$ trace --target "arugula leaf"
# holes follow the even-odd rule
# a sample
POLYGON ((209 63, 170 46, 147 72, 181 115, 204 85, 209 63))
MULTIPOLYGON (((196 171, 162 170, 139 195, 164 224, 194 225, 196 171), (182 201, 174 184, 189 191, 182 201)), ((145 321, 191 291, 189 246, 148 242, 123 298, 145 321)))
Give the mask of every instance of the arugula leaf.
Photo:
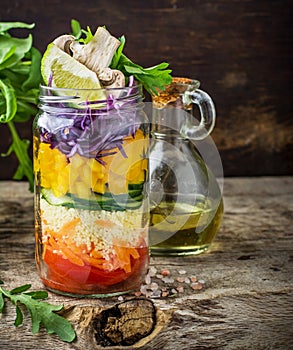
POLYGON ((48 297, 48 293, 45 291, 30 291, 32 292, 27 292, 24 294, 29 295, 34 299, 46 299, 48 297))
POLYGON ((63 309, 63 305, 54 305, 38 300, 47 298, 48 293, 44 291, 25 292, 32 287, 29 283, 25 285, 20 286, 9 291, 6 290, 0 286, 0 312, 3 312, 5 304, 5 299, 9 299, 15 306, 16 310, 16 317, 14 323, 16 327, 20 326, 23 322, 23 314, 20 308, 20 304, 26 307, 30 312, 32 323, 32 332, 35 334, 39 332, 41 324, 44 326, 48 334, 57 334, 64 342, 71 342, 76 338, 76 334, 70 322, 55 312, 57 312, 63 309))
POLYGON ((19 307, 17 305, 16 308, 16 316, 15 320, 14 325, 17 327, 21 325, 22 325, 23 321, 23 315, 19 307))
POLYGON ((31 288, 31 285, 29 284, 25 284, 27 285, 23 285, 19 287, 17 287, 10 291, 11 294, 15 294, 22 293, 26 291, 31 288))
POLYGON ((25 176, 29 182, 29 187, 32 192, 33 188, 33 173, 32 162, 28 153, 29 141, 20 139, 14 123, 27 121, 37 113, 37 106, 39 91, 39 86, 41 82, 41 73, 40 69, 41 59, 41 55, 39 51, 32 46, 32 36, 30 33, 27 38, 22 39, 13 37, 7 32, 11 29, 18 28, 32 29, 35 24, 28 24, 21 22, 0 22, 0 122, 8 126, 12 136, 12 143, 7 152, 0 155, 3 156, 9 156, 13 151, 19 160, 19 165, 17 170, 12 179, 21 179, 25 176))

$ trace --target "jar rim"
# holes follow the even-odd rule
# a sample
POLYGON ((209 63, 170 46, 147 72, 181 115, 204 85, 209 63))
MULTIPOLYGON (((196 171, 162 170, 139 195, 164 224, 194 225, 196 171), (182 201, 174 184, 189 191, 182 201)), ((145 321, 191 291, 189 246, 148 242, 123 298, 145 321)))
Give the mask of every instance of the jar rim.
POLYGON ((109 103, 116 103, 133 102, 137 103, 143 100, 143 89, 142 84, 135 82, 135 85, 115 88, 105 88, 107 87, 99 88, 61 88, 52 86, 40 85, 40 93, 39 100, 41 104, 48 104, 57 106, 61 103, 63 103, 63 107, 69 106, 73 107, 74 106, 78 108, 86 108, 88 107, 100 109, 100 108, 107 107, 109 103))
POLYGON ((51 86, 43 85, 45 84, 40 84, 40 89, 46 91, 61 91, 59 92, 80 91, 84 92, 91 91, 107 91, 107 92, 111 91, 115 92, 124 90, 127 91, 134 89, 140 89, 142 88, 142 84, 138 82, 135 82, 135 84, 131 86, 117 87, 111 87, 91 88, 83 88, 69 87, 63 88, 51 86))

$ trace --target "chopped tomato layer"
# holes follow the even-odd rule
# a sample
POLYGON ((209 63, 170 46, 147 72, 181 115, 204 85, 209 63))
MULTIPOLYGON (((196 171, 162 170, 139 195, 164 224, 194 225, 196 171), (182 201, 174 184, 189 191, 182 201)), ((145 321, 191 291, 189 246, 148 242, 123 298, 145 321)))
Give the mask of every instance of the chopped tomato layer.
POLYGON ((50 287, 73 293, 77 291, 82 291, 93 290, 98 287, 101 290, 118 284, 129 279, 133 280, 136 279, 140 280, 144 272, 148 259, 148 250, 146 246, 138 248, 119 247, 118 251, 118 255, 113 255, 110 260, 99 258, 100 259, 91 258, 96 261, 99 260, 101 264, 97 265, 91 264, 91 260, 86 261, 79 259, 84 263, 82 264, 78 260, 74 262, 63 256, 57 251, 47 247, 44 252, 43 260, 47 266, 47 277, 43 282, 50 287), (124 260, 124 264, 120 263, 124 260))
MULTIPOLYGON (((109 247, 110 251, 106 256, 103 251, 98 249, 93 242, 89 246, 85 244, 77 245, 73 238, 76 234, 76 230, 81 221, 79 217, 67 222, 57 231, 47 228, 44 233, 43 250, 43 260, 46 265, 46 278, 43 280, 45 284, 52 288, 74 293, 80 293, 80 291, 100 290, 107 289, 120 283, 138 280, 144 275, 148 260, 148 250, 145 242, 142 237, 136 247, 129 247, 125 241, 116 239, 109 247)), ((102 224, 110 228, 114 225, 112 222, 104 220, 97 220, 97 224, 102 224)))

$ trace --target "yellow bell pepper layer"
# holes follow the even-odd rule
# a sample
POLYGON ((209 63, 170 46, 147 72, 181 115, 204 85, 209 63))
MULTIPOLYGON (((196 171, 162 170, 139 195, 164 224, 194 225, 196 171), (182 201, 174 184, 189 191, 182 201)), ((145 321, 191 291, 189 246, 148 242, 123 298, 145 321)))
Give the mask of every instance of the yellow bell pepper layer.
POLYGON ((128 184, 139 184, 145 181, 148 168, 148 161, 145 157, 148 146, 148 137, 138 128, 134 137, 128 136, 123 139, 123 146, 124 154, 117 148, 111 150, 106 153, 115 152, 115 154, 101 157, 99 162, 93 158, 85 158, 76 153, 74 156, 68 159, 65 155, 56 149, 51 149, 49 144, 41 142, 38 147, 38 151, 35 144, 35 162, 34 160, 35 173, 40 172, 40 185, 45 188, 51 189, 56 197, 60 197, 69 192, 81 198, 89 198, 93 191, 102 194, 108 191, 114 194, 123 194, 128 193, 128 184))

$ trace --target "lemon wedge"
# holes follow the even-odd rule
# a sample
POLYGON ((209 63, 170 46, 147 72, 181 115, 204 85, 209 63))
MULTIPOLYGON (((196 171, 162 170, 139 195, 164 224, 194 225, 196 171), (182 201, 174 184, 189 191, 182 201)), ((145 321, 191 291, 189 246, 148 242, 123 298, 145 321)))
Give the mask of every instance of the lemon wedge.
POLYGON ((48 85, 51 75, 52 77, 52 87, 71 89, 84 89, 77 92, 83 101, 97 101, 106 99, 106 95, 95 72, 92 71, 56 46, 53 42, 48 47, 43 56, 41 64, 41 74, 46 85, 48 85))

